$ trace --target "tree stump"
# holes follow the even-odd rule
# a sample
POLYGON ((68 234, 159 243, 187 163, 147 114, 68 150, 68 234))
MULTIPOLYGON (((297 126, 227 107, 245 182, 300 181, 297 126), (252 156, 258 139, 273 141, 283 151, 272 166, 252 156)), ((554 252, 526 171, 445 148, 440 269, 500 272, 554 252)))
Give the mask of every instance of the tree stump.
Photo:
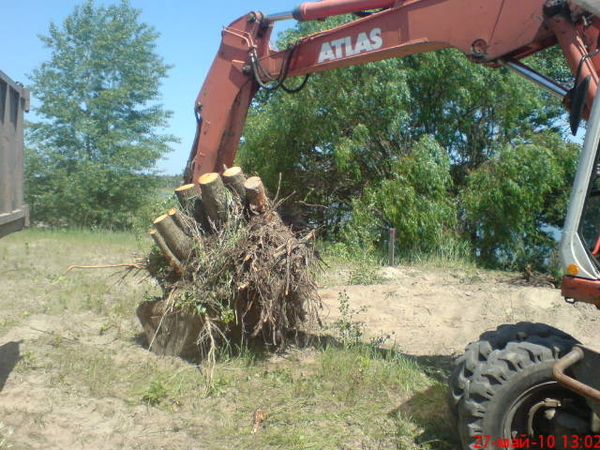
POLYGON ((318 309, 320 302, 312 274, 317 259, 309 244, 314 238, 313 232, 299 239, 280 219, 259 177, 246 178, 240 168, 226 169, 222 179, 217 173, 204 174, 198 179, 199 185, 183 185, 175 191, 182 209, 172 208, 153 222, 156 228, 151 234, 165 259, 156 252, 151 253, 148 268, 163 290, 162 299, 140 303, 137 313, 152 350, 159 354, 214 358, 216 347, 231 342, 242 346, 248 340, 257 338, 277 347, 284 345, 289 332, 307 324, 318 324, 318 309))
POLYGON ((264 213, 268 205, 268 200, 264 186, 260 177, 249 177, 244 184, 244 187, 246 191, 246 198, 247 202, 256 212, 260 214, 264 213))
POLYGON ((192 243, 190 239, 181 228, 179 228, 171 216, 167 214, 163 214, 154 221, 154 224, 167 246, 179 261, 186 261, 192 253, 192 243))
POLYGON ((245 202, 246 196, 246 191, 244 185, 246 178, 241 168, 239 167, 233 167, 224 171, 222 175, 223 181, 226 187, 230 189, 237 197, 241 202, 245 202))
POLYGON ((154 241, 157 245, 161 251, 170 267, 180 276, 184 275, 183 274, 183 266, 167 245, 162 236, 155 230, 151 230, 149 233, 154 241))
POLYGON ((226 222, 228 216, 227 203, 227 192, 223 182, 219 174, 214 172, 200 176, 198 180, 202 191, 202 201, 207 215, 214 225, 217 230, 220 226, 220 225, 226 222))
POLYGON ((196 199, 201 198, 201 192, 199 186, 194 184, 187 184, 179 187, 175 189, 175 193, 181 206, 186 213, 192 215, 194 210, 194 206, 196 199))

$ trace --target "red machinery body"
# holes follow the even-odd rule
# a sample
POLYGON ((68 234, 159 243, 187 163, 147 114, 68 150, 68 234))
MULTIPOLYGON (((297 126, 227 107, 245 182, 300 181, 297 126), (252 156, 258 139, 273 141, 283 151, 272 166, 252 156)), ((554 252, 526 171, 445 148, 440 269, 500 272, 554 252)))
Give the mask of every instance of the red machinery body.
MULTIPOLYGON (((451 47, 459 49, 475 62, 496 66, 503 60, 517 60, 558 43, 563 49, 573 73, 577 73, 582 57, 596 50, 599 32, 598 20, 586 27, 574 24, 562 15, 544 18, 544 0, 418 0, 393 2, 381 0, 329 0, 302 4, 293 13, 302 20, 314 20, 338 14, 368 9, 387 8, 379 12, 330 30, 304 37, 289 50, 275 51, 268 46, 273 24, 264 14, 255 12, 241 17, 223 30, 221 46, 196 101, 196 110, 201 118, 201 126, 191 154, 187 182, 204 173, 222 169, 223 164, 230 165, 234 157, 250 103, 259 87, 252 70, 252 59, 256 58, 261 67, 272 77, 278 77, 287 66, 286 76, 291 77, 363 63, 451 47)), ((590 106, 598 83, 596 63, 600 61, 597 56, 585 60, 580 71, 580 78, 592 76, 588 97, 590 106)))

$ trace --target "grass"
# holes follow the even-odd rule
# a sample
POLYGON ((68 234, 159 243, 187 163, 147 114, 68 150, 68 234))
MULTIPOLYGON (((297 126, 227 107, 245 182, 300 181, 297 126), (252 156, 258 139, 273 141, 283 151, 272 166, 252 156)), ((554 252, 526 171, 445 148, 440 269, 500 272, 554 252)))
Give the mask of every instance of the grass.
POLYGON ((32 314, 60 314, 68 311, 72 313, 88 311, 106 316, 116 315, 119 319, 130 315, 146 287, 136 285, 133 279, 118 285, 119 277, 114 269, 103 269, 89 270, 77 269, 64 273, 70 265, 90 265, 132 262, 137 254, 144 254, 148 244, 138 240, 132 233, 118 232, 97 232, 81 230, 69 230, 49 231, 27 230, 4 237, 0 242, 0 272, 2 276, 2 294, 18 300, 4 305, 0 325, 0 332, 19 323, 32 314))
MULTIPOLYGON (((316 275, 321 286, 358 285, 367 285, 384 284, 388 282, 381 269, 388 266, 387 255, 382 253, 376 254, 365 252, 361 249, 356 249, 342 243, 335 243, 319 242, 317 248, 328 270, 316 275)), ((418 267, 422 269, 436 271, 441 270, 456 274, 461 283, 468 284, 482 281, 482 271, 476 264, 474 259, 470 256, 466 245, 459 243, 448 242, 445 247, 438 249, 437 253, 430 254, 414 252, 410 253, 400 253, 396 258, 394 267, 402 269, 409 267, 418 267)), ((494 273, 507 276, 505 272, 487 270, 486 273, 494 273)))
MULTIPOLYGON (((215 367, 211 390, 205 390, 206 367, 174 358, 158 357, 142 348, 135 339, 141 330, 135 316, 135 306, 154 287, 132 278, 119 285, 113 270, 65 271, 70 264, 100 264, 130 261, 133 253, 144 253, 146 245, 130 233, 27 230, 0 240, 1 305, 0 335, 20 329, 27 336, 21 346, 20 359, 13 372, 15 379, 51 393, 53 408, 72 408, 73 403, 108 402, 124 416, 133 416, 138 407, 146 407, 148 421, 156 420, 155 427, 167 420, 171 431, 189 440, 187 448, 236 449, 448 449, 458 447, 445 406, 445 368, 434 359, 423 362, 360 342, 360 324, 354 323, 352 306, 348 304, 336 331, 347 331, 346 338, 338 341, 325 340, 306 349, 291 349, 284 354, 266 355, 246 349, 233 356, 223 356, 215 367), (259 408, 266 413, 253 435, 254 415, 259 408)), ((5 409, 0 436, 0 449, 7 442, 19 444, 21 437, 17 426, 22 417, 5 409)), ((156 434, 151 446, 155 448, 171 448, 168 435, 156 434)), ((33 426, 30 436, 45 432, 33 426)))
POLYGON ((5 426, 1 421, 0 424, 0 449, 9 449, 13 447, 11 443, 10 442, 10 438, 11 436, 14 432, 14 430, 10 428, 5 426))

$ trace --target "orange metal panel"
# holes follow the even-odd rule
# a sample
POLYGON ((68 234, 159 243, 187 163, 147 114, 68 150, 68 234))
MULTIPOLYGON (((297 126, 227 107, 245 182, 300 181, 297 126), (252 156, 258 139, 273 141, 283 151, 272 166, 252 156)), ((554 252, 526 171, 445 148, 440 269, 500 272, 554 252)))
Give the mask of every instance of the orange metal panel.
POLYGON ((562 283, 561 292, 564 297, 573 299, 574 300, 593 304, 600 308, 600 280, 592 280, 568 276, 563 276, 562 283))

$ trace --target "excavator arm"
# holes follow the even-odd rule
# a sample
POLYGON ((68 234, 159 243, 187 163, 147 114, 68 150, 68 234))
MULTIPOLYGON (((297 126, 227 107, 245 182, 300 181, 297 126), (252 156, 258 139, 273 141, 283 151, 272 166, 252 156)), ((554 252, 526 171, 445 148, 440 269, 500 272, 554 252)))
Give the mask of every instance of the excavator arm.
POLYGON ((195 103, 197 130, 184 178, 188 182, 193 182, 203 173, 219 171, 233 162, 251 101, 261 86, 268 88, 284 87, 287 78, 369 62, 421 53, 444 48, 457 48, 474 62, 494 67, 505 65, 564 99, 567 105, 576 99, 575 115, 587 117, 597 88, 600 59, 597 55, 600 25, 600 20, 576 6, 557 0, 324 0, 303 3, 289 13, 270 15, 252 11, 223 29, 221 45, 195 103), (304 37, 285 50, 277 51, 268 46, 274 23, 278 20, 292 18, 300 21, 319 20, 346 13, 358 13, 376 10, 341 26, 304 37), (560 45, 581 89, 571 91, 524 66, 518 60, 556 44, 560 45))

